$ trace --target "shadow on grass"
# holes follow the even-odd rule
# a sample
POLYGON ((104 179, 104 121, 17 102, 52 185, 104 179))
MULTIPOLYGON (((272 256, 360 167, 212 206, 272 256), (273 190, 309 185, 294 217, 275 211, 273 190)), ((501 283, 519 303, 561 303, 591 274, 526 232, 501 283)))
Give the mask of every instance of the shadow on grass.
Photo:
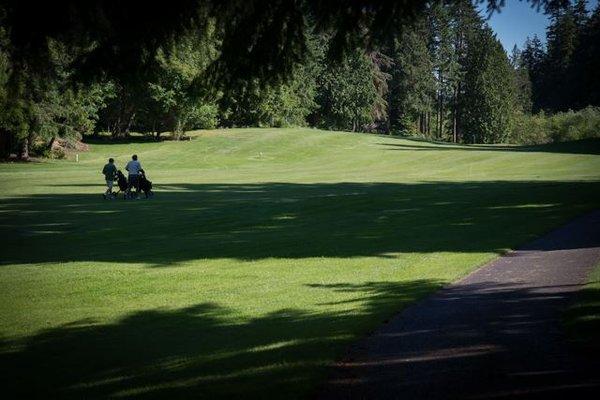
MULTIPOLYGON (((1 264, 80 261, 143 262, 162 267, 185 260, 225 258, 252 260, 267 258, 347 257, 394 257, 396 253, 471 252, 496 252, 501 254, 507 249, 526 242, 583 212, 599 207, 600 187, 597 182, 491 182, 399 184, 391 183, 342 183, 302 184, 280 183, 248 184, 157 184, 155 199, 134 201, 103 201, 100 194, 47 194, 0 199, 1 264)), ((57 191, 57 187, 49 187, 48 191, 57 191)), ((61 190, 67 193, 69 184, 61 190)))
POLYGON ((465 145, 449 143, 437 142, 432 146, 432 142, 410 138, 406 138, 407 141, 415 142, 410 144, 388 143, 380 143, 381 146, 387 147, 391 150, 406 151, 449 151, 456 150, 487 151, 504 151, 527 152, 544 152, 555 153, 578 154, 585 154, 596 155, 600 154, 600 139, 588 139, 568 142, 538 145, 477 145, 473 144, 465 145))
MULTIPOLYGON (((158 184, 155 200, 102 202, 100 195, 59 193, 0 199, 1 260, 2 264, 69 261, 145 262, 158 267, 200 258, 232 258, 239 259, 329 257, 393 257, 396 252, 490 252, 521 244, 580 213, 598 206, 600 190, 597 182, 437 182, 420 184, 364 183, 299 184, 281 183, 247 184, 158 184)), ((346 302, 356 302, 352 312, 341 313, 286 309, 244 320, 222 305, 202 302, 182 309, 155 309, 135 312, 109 324, 84 319, 44 331, 16 342, 6 338, 0 344, 0 377, 4 390, 18 398, 105 398, 111 396, 150 398, 291 398, 308 396, 315 382, 327 373, 327 367, 347 345, 408 304, 440 288, 442 283, 428 279, 399 282, 371 282, 364 284, 309 284, 307 290, 340 292, 356 294, 346 302)), ((480 302, 497 299, 520 306, 478 330, 467 324, 456 323, 447 332, 448 337, 468 338, 485 350, 489 336, 476 333, 495 325, 507 341, 512 337, 532 337, 539 322, 527 307, 536 304, 552 308, 565 298, 555 292, 486 284, 452 293, 475 310, 480 302)), ((424 368, 444 367, 427 355, 448 351, 447 343, 431 341, 409 356, 424 368)), ((477 365, 476 360, 489 361, 490 353, 482 351, 451 355, 477 365)), ((565 242, 546 250, 587 246, 587 242, 565 242)), ((406 338, 425 338, 422 331, 409 331, 406 338)), ((323 311, 333 303, 322 303, 323 311)))
MULTIPOLYGON (((348 344, 400 308, 440 287, 438 282, 422 280, 400 283, 372 282, 365 284, 307 285, 314 290, 329 290, 353 293, 364 306, 359 311, 351 313, 310 313, 297 309, 285 309, 248 320, 235 319, 227 309, 217 304, 202 303, 176 310, 159 309, 136 312, 108 325, 86 320, 47 330, 20 342, 5 341, 0 355, 2 389, 18 398, 105 398, 113 396, 143 398, 306 398, 314 391, 314 384, 325 377, 332 362, 348 344)), ((540 293, 540 288, 522 288, 486 283, 462 287, 449 293, 450 298, 477 309, 480 304, 507 302, 512 305, 507 312, 481 326, 473 326, 465 321, 458 320, 443 328, 445 340, 427 340, 427 332, 409 327, 403 332, 402 341, 416 344, 402 359, 407 368, 422 372, 443 371, 457 361, 472 368, 490 368, 502 358, 502 353, 512 351, 539 332, 539 326, 546 323, 547 315, 531 313, 528 308, 554 309, 567 298, 551 288, 547 293, 540 293), (463 342, 468 338, 468 352, 454 346, 463 342), (490 335, 490 329, 498 334, 490 335)), ((518 368, 525 381, 540 386, 540 374, 548 370, 547 378, 554 379, 551 370, 555 365, 538 366, 535 362, 518 368)), ((396 383, 410 385, 410 377, 422 380, 409 374, 396 383)), ((360 369, 367 366, 358 364, 353 367, 360 369)))
POLYGON ((600 343, 597 341, 600 336, 600 282, 591 282, 577 294, 575 303, 565 311, 565 325, 572 343, 578 348, 592 355, 597 358, 600 358, 600 343))
MULTIPOLYGON (((403 283, 373 282, 362 285, 337 286, 333 289, 356 293, 356 300, 365 304, 359 313, 310 313, 297 309, 284 309, 249 320, 240 320, 231 316, 229 310, 217 304, 202 303, 178 310, 151 310, 134 313, 110 324, 99 324, 86 320, 44 331, 21 342, 4 342, 0 355, 1 377, 3 390, 20 398, 42 397, 47 398, 105 398, 111 396, 177 398, 296 398, 306 396, 318 378, 324 375, 326 368, 347 344, 398 308, 438 288, 439 283, 424 280, 403 283)), ((315 291, 331 289, 326 286, 314 286, 315 291)))
POLYGON ((103 135, 97 136, 85 136, 82 141, 86 144, 101 144, 105 145, 114 144, 127 144, 150 143, 154 143, 163 141, 168 139, 160 137, 158 138, 153 134, 144 135, 140 135, 136 134, 125 137, 114 138, 110 136, 103 135))
MULTIPOLYGON (((321 389, 319 399, 397 398, 399 394, 408 399, 470 399, 475 398, 498 399, 551 399, 572 396, 576 398, 594 398, 600 388, 600 381, 597 374, 600 359, 575 351, 566 346, 560 324, 561 311, 569 304, 580 285, 561 285, 539 286, 514 282, 505 284, 483 282, 474 284, 458 284, 443 289, 433 297, 410 308, 390 325, 383 327, 372 339, 358 342, 348 357, 335 368, 328 381, 321 389)), ((598 299, 600 290, 594 289, 593 296, 598 299)))

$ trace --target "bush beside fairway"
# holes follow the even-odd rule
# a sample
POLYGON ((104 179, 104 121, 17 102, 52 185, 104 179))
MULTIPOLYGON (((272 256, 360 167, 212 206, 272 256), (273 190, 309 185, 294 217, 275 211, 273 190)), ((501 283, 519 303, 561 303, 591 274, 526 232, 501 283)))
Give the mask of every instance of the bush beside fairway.
POLYGON ((487 261, 600 204, 600 141, 532 147, 446 145, 371 135, 300 129, 238 129, 195 133, 192 142, 93 144, 89 153, 80 154, 80 162, 66 161, 0 165, 0 328, 3 390, 27 396, 100 397, 263 397, 302 398, 309 395, 330 364, 351 341, 364 334, 409 303, 462 276, 487 261), (157 191, 153 201, 102 201, 101 167, 112 155, 121 169, 132 153, 137 153, 157 191))

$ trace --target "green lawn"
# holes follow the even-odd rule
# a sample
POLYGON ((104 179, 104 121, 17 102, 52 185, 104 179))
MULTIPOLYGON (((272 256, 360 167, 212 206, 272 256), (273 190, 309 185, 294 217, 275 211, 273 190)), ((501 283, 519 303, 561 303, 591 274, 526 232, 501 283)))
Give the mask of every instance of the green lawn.
POLYGON ((409 303, 464 275, 501 253, 543 233, 581 213, 600 206, 600 141, 530 148, 444 145, 372 135, 329 132, 307 129, 238 129, 196 133, 192 142, 92 144, 90 152, 81 154, 79 164, 72 160, 22 164, 0 164, 0 371, 2 390, 27 397, 188 397, 301 398, 309 396, 333 359, 343 353, 345 346, 409 303), (101 168, 108 157, 114 157, 120 169, 135 151, 157 189, 153 201, 103 201, 101 168))

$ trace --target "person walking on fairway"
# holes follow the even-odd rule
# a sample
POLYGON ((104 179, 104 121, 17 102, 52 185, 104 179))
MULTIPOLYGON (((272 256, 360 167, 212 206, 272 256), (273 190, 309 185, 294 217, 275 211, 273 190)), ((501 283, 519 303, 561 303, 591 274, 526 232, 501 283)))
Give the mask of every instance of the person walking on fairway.
POLYGON ((113 184, 116 178, 117 169, 114 163, 114 158, 109 158, 108 162, 103 168, 102 173, 105 177, 107 189, 105 193, 105 198, 108 196, 112 196, 112 192, 113 184))
POLYGON ((125 168, 128 172, 128 192, 130 192, 132 188, 135 188, 135 193, 137 198, 139 192, 139 174, 142 169, 141 165, 138 159, 137 155, 134 154, 131 161, 128 162, 125 168))

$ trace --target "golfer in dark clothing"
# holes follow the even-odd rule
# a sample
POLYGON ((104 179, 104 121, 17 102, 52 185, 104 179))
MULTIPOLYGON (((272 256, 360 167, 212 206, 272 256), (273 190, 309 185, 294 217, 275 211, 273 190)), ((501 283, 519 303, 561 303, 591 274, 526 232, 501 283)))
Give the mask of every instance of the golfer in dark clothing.
POLYGON ((137 197, 139 190, 139 174, 142 169, 140 162, 137 159, 137 155, 134 154, 131 161, 128 162, 125 168, 128 172, 128 183, 129 181, 128 192, 131 188, 135 188, 137 197))
POLYGON ((109 157, 108 163, 103 167, 102 174, 104 174, 106 183, 107 189, 105 194, 109 196, 112 195, 112 188, 116 177, 117 169, 114 163, 114 159, 109 157))

